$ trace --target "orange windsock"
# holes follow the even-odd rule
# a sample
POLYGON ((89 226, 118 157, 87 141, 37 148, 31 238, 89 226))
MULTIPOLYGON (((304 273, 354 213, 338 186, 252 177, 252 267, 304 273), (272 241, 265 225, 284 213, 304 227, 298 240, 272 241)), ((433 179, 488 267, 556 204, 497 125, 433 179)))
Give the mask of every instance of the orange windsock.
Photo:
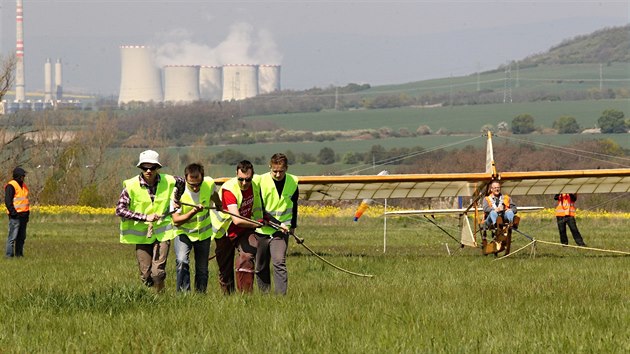
POLYGON ((371 199, 364 199, 359 206, 355 213, 353 221, 354 219, 355 223, 363 214, 373 202, 373 200, 371 199))

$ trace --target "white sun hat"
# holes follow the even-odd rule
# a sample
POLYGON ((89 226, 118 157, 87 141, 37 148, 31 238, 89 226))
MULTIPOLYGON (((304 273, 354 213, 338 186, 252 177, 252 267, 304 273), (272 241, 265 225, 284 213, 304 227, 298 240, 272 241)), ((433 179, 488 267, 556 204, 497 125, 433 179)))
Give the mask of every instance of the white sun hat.
POLYGON ((140 167, 143 163, 155 164, 161 167, 163 167, 162 166, 159 161, 159 154, 155 151, 151 150, 148 150, 141 152, 139 156, 139 161, 136 167, 140 167))

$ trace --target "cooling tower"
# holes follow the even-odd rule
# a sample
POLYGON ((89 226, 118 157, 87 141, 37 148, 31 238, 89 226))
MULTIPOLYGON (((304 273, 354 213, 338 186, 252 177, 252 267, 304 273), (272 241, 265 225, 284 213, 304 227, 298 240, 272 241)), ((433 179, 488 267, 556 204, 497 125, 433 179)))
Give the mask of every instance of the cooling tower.
POLYGON ((149 48, 144 46, 121 46, 121 81, 118 104, 125 104, 133 101, 144 102, 162 102, 162 97, 161 75, 160 71, 155 64, 149 48))
POLYGON ((15 101, 20 102, 25 101, 25 79, 24 58, 23 13, 23 4, 22 0, 17 0, 16 7, 16 57, 15 80, 15 101))
POLYGON ((223 68, 223 85, 222 100, 238 100, 256 96, 258 93, 258 65, 225 65, 223 68))
POLYGON ((259 93, 263 94, 278 91, 281 89, 280 84, 280 65, 259 65, 259 93))
POLYGON ((189 102, 198 101, 200 98, 199 87, 200 67, 191 65, 169 65, 164 67, 164 102, 189 102))
POLYGON ((62 64, 61 59, 57 59, 55 65, 55 89, 56 95, 55 93, 56 99, 57 101, 61 101, 63 99, 62 78, 62 64))
POLYGON ((44 102, 51 102, 52 100, 52 67, 50 58, 47 58, 45 63, 44 66, 44 102))
POLYGON ((220 101, 222 98, 222 71, 221 67, 215 66, 200 66, 199 83, 200 96, 202 100, 216 101, 220 101))

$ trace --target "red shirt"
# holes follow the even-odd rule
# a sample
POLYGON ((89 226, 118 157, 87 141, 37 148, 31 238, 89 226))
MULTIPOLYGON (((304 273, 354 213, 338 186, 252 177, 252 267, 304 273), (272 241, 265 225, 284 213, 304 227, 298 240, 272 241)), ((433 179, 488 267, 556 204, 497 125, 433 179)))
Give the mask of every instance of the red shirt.
MULTIPOLYGON (((241 190, 242 196, 242 201, 241 205, 239 209, 239 214, 244 217, 251 218, 253 209, 254 199, 253 188, 251 187, 245 191, 241 190)), ((222 208, 225 210, 229 210, 227 205, 237 205, 237 197, 230 191, 225 188, 222 192, 222 208)), ((244 230, 248 230, 250 228, 243 228, 231 223, 228 229, 227 235, 231 238, 235 237, 244 230)))

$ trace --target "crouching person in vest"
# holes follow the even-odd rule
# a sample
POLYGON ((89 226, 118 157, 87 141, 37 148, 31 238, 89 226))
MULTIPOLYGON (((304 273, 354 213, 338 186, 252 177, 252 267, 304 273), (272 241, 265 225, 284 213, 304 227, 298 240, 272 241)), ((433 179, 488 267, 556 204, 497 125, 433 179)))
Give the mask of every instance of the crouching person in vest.
POLYGON ((254 172, 253 165, 248 160, 243 160, 236 166, 236 176, 223 184, 221 190, 222 208, 234 215, 225 218, 222 229, 215 238, 217 263, 219 267, 219 280, 221 288, 225 294, 233 293, 235 289, 234 282, 234 268, 236 268, 236 286, 240 292, 251 293, 253 289, 254 273, 254 261, 257 245, 255 230, 259 224, 246 219, 252 219, 257 220, 262 219, 262 209, 259 186, 253 182, 254 172), (235 266, 234 264, 235 249, 239 250, 235 266), (226 233, 226 237, 222 237, 222 232, 226 233))
POLYGON ((142 171, 139 175, 123 181, 123 188, 116 207, 116 215, 121 217, 120 232, 120 242, 126 244, 134 244, 141 279, 146 286, 155 288, 158 293, 163 289, 166 276, 166 264, 171 240, 175 237, 174 226, 169 212, 172 196, 178 201, 184 190, 185 184, 184 179, 166 174, 161 174, 157 171, 162 167, 159 161, 159 154, 151 150, 141 152, 137 166, 142 171))
POLYGON ((172 217, 176 228, 176 237, 174 241, 174 246, 176 258, 176 271, 177 291, 190 291, 190 252, 194 250, 195 266, 195 290, 200 293, 205 293, 207 289, 209 256, 212 237, 221 226, 215 205, 221 208, 221 202, 213 178, 204 176, 204 168, 201 164, 193 163, 185 168, 186 187, 181 199, 181 208, 174 210, 172 217))
POLYGON ((288 166, 288 159, 284 154, 280 153, 272 155, 270 162, 270 172, 266 173, 259 177, 260 183, 261 196, 265 213, 265 219, 269 215, 281 225, 282 229, 275 229, 269 226, 264 226, 257 229, 258 245, 256 256, 256 267, 257 283, 260 290, 266 293, 271 289, 270 264, 273 263, 273 277, 276 294, 285 295, 287 291, 288 279, 286 260, 288 245, 289 233, 293 233, 297 225, 298 198, 299 194, 297 177, 286 173, 288 166))

